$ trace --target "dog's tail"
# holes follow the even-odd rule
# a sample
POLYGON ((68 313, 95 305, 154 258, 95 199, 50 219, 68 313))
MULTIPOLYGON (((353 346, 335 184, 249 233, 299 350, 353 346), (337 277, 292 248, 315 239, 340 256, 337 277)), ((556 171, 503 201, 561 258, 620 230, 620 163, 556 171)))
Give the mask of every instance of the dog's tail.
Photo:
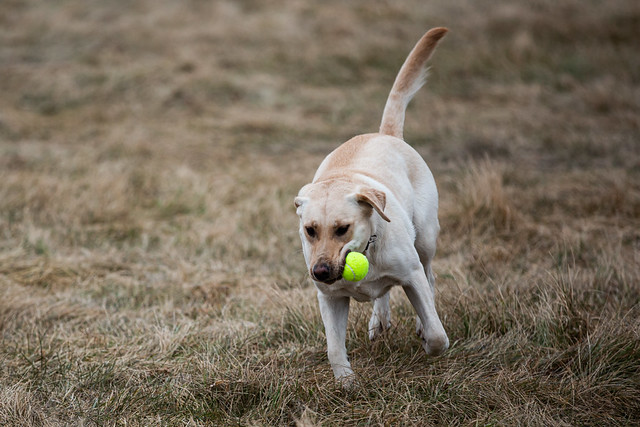
POLYGON ((427 74, 426 63, 433 52, 438 42, 448 31, 446 28, 439 27, 429 30, 418 42, 408 56, 401 68, 397 76, 386 103, 383 114, 380 129, 380 133, 397 137, 402 139, 405 115, 407 106, 416 93, 425 83, 427 74))

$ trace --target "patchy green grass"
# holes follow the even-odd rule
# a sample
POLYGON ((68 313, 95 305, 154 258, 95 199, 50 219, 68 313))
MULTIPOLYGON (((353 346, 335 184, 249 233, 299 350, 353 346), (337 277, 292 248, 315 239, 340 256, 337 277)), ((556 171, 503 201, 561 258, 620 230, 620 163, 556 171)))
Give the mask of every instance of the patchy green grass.
POLYGON ((628 0, 585 5, 577 0, 520 2, 411 1, 387 3, 329 1, 318 5, 287 1, 275 7, 259 2, 86 2, 67 0, 59 2, 10 1, 0 4, 0 391, 0 425, 634 425, 640 417, 640 57, 638 53, 640 6, 628 0), (335 383, 327 359, 323 327, 301 253, 292 199, 328 152, 352 135, 376 130, 394 76, 414 42, 433 25, 451 28, 434 56, 429 82, 407 113, 406 138, 428 161, 439 185, 442 229, 435 265, 438 308, 452 344, 445 356, 426 357, 414 332, 414 312, 400 290, 392 292, 392 329, 373 344, 366 338, 370 304, 352 304, 346 345, 360 386, 346 392, 335 383))

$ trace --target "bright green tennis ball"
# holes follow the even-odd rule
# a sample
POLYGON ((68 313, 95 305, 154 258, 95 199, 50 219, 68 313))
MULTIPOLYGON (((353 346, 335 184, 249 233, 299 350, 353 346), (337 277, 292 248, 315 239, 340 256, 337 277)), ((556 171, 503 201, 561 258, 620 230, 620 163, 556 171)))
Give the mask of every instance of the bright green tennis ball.
POLYGON ((342 275, 345 280, 354 282, 362 280, 366 276, 368 272, 369 266, 369 262, 365 255, 361 253, 355 252, 349 252, 346 259, 344 270, 342 275))

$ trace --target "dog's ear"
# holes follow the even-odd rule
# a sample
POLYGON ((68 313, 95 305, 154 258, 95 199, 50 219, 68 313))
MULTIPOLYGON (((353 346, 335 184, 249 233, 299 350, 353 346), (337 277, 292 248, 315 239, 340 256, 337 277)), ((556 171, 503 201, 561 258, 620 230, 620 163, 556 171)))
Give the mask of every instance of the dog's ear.
POLYGON ((304 205, 309 201, 308 197, 297 196, 294 200, 294 204, 296 208, 296 212, 298 216, 301 216, 304 205))
POLYGON ((390 220, 386 214, 384 213, 384 209, 386 205, 386 194, 383 192, 376 189, 370 188, 360 188, 357 194, 356 192, 355 198, 358 203, 363 203, 368 205, 376 211, 385 221, 390 222, 390 220))
POLYGON ((312 184, 307 184, 301 188, 297 196, 294 200, 294 204, 296 208, 296 212, 298 216, 302 216, 302 212, 305 204, 310 200, 308 196, 307 198, 305 195, 308 191, 311 185, 312 184))

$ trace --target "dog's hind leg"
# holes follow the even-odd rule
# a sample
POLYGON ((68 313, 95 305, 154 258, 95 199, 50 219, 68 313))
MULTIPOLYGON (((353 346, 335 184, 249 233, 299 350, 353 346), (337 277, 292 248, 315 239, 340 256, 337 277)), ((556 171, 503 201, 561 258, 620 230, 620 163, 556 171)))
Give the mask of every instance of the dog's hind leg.
MULTIPOLYGON (((416 331, 422 340, 423 349, 430 355, 438 355, 445 351, 449 345, 449 340, 437 313, 435 305, 435 295, 433 287, 433 283, 434 277, 432 272, 429 258, 423 266, 418 266, 416 259, 416 264, 407 282, 403 285, 403 289, 417 313, 416 326, 416 331)), ((433 245, 433 253, 435 253, 435 245, 433 245)))
MULTIPOLYGON (((436 311, 434 302, 435 298, 435 276, 431 266, 431 262, 435 255, 436 249, 436 241, 439 228, 436 221, 436 228, 430 230, 426 227, 424 228, 418 227, 418 232, 415 243, 415 247, 420 259, 426 277, 429 284, 428 290, 433 311, 441 329, 442 327, 436 311)), ((420 316, 416 316, 416 333, 423 341, 423 346, 428 353, 434 350, 429 348, 427 334, 421 320, 420 316)), ((448 347, 448 338, 445 348, 448 347)), ((427 330, 432 328, 429 324, 427 330)), ((436 330, 439 329, 436 325, 436 330)))
POLYGON ((436 245, 437 231, 429 233, 422 232, 417 235, 415 243, 415 248, 418 254, 426 276, 432 291, 435 291, 435 278, 431 266, 431 262, 435 255, 436 249, 436 245))
POLYGON ((382 333, 390 328, 391 324, 390 304, 389 303, 390 295, 388 291, 386 294, 374 300, 373 309, 369 324, 369 339, 372 341, 379 337, 382 333))

